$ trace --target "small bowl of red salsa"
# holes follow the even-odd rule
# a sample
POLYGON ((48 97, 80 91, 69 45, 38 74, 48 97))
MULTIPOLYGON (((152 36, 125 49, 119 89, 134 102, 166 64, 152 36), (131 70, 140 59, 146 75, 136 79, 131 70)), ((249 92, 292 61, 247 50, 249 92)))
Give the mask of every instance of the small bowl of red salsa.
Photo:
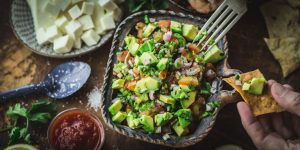
POLYGON ((97 116, 87 111, 75 108, 73 108, 64 111, 58 114, 52 121, 48 129, 48 139, 52 150, 84 150, 82 149, 91 150, 98 150, 102 147, 104 140, 104 129, 102 124, 97 116))

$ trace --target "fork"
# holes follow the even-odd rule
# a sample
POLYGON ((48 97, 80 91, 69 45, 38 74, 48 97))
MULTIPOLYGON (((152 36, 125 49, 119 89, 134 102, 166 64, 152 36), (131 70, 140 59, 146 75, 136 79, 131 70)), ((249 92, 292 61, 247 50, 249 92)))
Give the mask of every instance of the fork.
MULTIPOLYGON (((193 42, 194 43, 198 40, 199 40, 197 47, 204 42, 208 35, 209 39, 203 45, 201 50, 203 50, 210 42, 216 35, 217 37, 214 41, 213 45, 223 38, 223 37, 236 23, 243 15, 247 10, 246 1, 247 0, 224 0, 223 2, 204 25, 198 33, 193 42), (201 40, 198 39, 200 35, 207 30, 207 33, 203 35, 204 36, 199 39, 201 40), (219 34, 217 33, 222 32, 219 34)), ((211 46, 207 49, 209 49, 213 46, 211 46)))

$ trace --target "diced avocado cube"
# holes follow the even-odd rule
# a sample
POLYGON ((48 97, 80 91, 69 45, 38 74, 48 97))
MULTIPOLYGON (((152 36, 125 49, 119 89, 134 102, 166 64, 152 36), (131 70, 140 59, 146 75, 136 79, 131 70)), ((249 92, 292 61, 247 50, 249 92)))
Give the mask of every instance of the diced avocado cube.
POLYGON ((124 79, 118 79, 114 81, 112 85, 112 89, 119 89, 124 87, 125 81, 124 79))
POLYGON ((147 87, 146 86, 145 81, 146 80, 142 79, 138 81, 137 82, 137 83, 135 87, 134 91, 138 93, 143 93, 147 91, 147 87))
POLYGON ((188 93, 189 98, 186 100, 182 100, 180 101, 182 108, 187 108, 191 106, 195 101, 196 97, 196 92, 195 91, 193 92, 188 93))
POLYGON ((160 85, 159 81, 156 80, 156 79, 149 77, 145 77, 147 78, 143 78, 137 82, 136 86, 134 91, 138 93, 142 93, 146 92, 155 91, 159 89, 159 85, 160 85))
POLYGON ((181 124, 178 122, 176 122, 172 127, 174 131, 175 131, 178 136, 182 136, 188 133, 188 129, 186 127, 186 129, 179 125, 181 124))
POLYGON ((114 115, 121 110, 122 106, 122 101, 119 99, 115 101, 108 109, 111 114, 114 115))
POLYGON ((161 94, 159 98, 159 100, 160 100, 165 103, 168 104, 174 104, 175 102, 175 98, 174 100, 171 96, 163 95, 161 94))
POLYGON ((137 39, 133 36, 129 35, 130 36, 126 36, 125 39, 124 39, 127 46, 131 43, 133 42, 137 43, 137 39))
POLYGON ((148 37, 150 36, 152 32, 156 29, 157 26, 153 24, 149 23, 145 28, 144 33, 143 31, 143 36, 147 38, 148 37))
POLYGON ((164 112, 166 113, 160 114, 155 115, 155 118, 154 119, 157 126, 161 126, 165 124, 173 118, 173 117, 172 113, 168 112, 164 112))
POLYGON ((153 38, 156 43, 157 42, 162 42, 163 40, 163 32, 159 31, 155 32, 154 31, 153 38))
POLYGON ((134 62, 134 66, 137 66, 143 64, 139 56, 135 56, 134 62))
POLYGON ((181 125, 184 129, 185 128, 191 123, 190 118, 191 120, 192 113, 191 109, 179 109, 175 114, 178 118, 178 120, 180 124, 180 127, 181 125))
POLYGON ((162 58, 157 65, 157 68, 161 71, 166 69, 168 64, 168 59, 166 58, 162 58))
POLYGON ((148 40, 143 43, 139 49, 140 53, 143 54, 145 52, 151 52, 155 49, 154 40, 152 39, 150 40, 148 40))
POLYGON ((120 123, 126 118, 127 114, 128 113, 120 111, 115 115, 113 116, 112 121, 116 123, 120 123))
POLYGON ((242 87, 243 92, 244 91, 248 91, 250 88, 250 83, 246 82, 245 82, 242 87))
POLYGON ((154 54, 150 52, 144 52, 141 56, 140 58, 141 60, 144 65, 153 64, 158 62, 158 60, 154 54))
POLYGON ((140 46, 141 45, 136 42, 132 42, 128 45, 128 49, 131 55, 132 54, 134 56, 137 54, 140 46))
POLYGON ((178 82, 179 85, 187 85, 198 86, 199 85, 199 81, 198 81, 197 77, 192 76, 188 76, 186 77, 182 77, 178 82))
POLYGON ((143 129, 149 133, 153 133, 154 131, 154 125, 153 118, 151 116, 143 115, 140 117, 140 122, 142 125, 143 129))
POLYGON ((176 37, 178 41, 180 47, 185 47, 186 45, 186 41, 184 37, 180 34, 176 33, 172 34, 175 36, 173 37, 176 37))
POLYGON ((183 27, 183 35, 186 39, 191 41, 194 40, 195 36, 196 37, 198 33, 198 28, 196 26, 189 24, 184 24, 183 27))
POLYGON ((204 58, 204 62, 209 63, 215 63, 223 59, 224 57, 224 55, 223 51, 219 49, 217 45, 214 45, 213 47, 205 52, 204 58))
POLYGON ((265 78, 261 77, 259 78, 253 78, 251 81, 250 86, 250 90, 249 88, 248 93, 256 95, 261 95, 263 92, 264 87, 266 82, 265 78))
POLYGON ((192 91, 190 87, 188 86, 190 85, 179 85, 181 89, 185 92, 191 92, 192 91))
POLYGON ((178 33, 182 33, 182 27, 181 23, 175 21, 171 21, 170 28, 172 32, 178 33))
POLYGON ((139 119, 136 117, 138 117, 137 114, 133 113, 134 112, 129 112, 127 115, 126 119, 127 123, 127 124, 130 128, 135 129, 139 127, 139 119))

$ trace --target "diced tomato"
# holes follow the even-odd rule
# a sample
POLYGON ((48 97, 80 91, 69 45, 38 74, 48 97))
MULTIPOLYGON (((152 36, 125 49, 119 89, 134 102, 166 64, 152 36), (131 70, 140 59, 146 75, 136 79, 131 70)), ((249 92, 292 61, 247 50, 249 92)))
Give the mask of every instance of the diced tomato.
POLYGON ((139 74, 139 70, 137 68, 133 68, 133 72, 135 76, 138 76, 139 74))
POLYGON ((127 81, 126 86, 127 89, 133 91, 135 88, 137 81, 127 81))
POLYGON ((171 23, 171 21, 169 20, 162 20, 158 21, 158 26, 161 28, 169 28, 171 23))
POLYGON ((251 75, 248 74, 246 75, 242 78, 243 83, 244 82, 246 82, 252 79, 253 77, 251 75))
POLYGON ((188 43, 188 48, 196 54, 198 54, 200 52, 200 48, 196 46, 198 45, 190 43, 189 45, 188 43))
MULTIPOLYGON (((118 54, 117 55, 117 60, 121 62, 124 62, 126 58, 127 54, 128 55, 129 51, 127 50, 122 52, 118 54)), ((128 57, 128 58, 129 58, 130 57, 128 57)))
POLYGON ((160 71, 159 76, 161 79, 165 79, 167 75, 167 70, 162 70, 164 71, 160 71))

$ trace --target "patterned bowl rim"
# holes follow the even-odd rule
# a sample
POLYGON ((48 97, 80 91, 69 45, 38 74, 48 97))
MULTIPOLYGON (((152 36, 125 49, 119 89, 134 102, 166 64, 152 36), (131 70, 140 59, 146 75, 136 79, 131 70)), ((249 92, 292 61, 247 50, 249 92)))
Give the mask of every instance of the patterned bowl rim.
MULTIPOLYGON (((73 53, 57 54, 52 54, 41 52, 40 50, 36 50, 36 49, 32 47, 26 42, 24 40, 18 33, 16 30, 16 23, 17 22, 13 21, 13 16, 15 12, 13 10, 13 6, 17 0, 12 0, 10 7, 9 20, 9 25, 13 32, 13 33, 17 39, 23 43, 23 45, 29 49, 33 52, 42 56, 53 58, 60 58, 58 59, 71 58, 78 57, 83 55, 94 51, 106 44, 113 36, 115 29, 114 29, 107 31, 106 32, 104 36, 102 36, 99 42, 95 45, 89 47, 85 50, 77 53, 73 53), (102 42, 102 40, 105 35, 105 39, 102 42)), ((119 21, 115 23, 117 28, 117 25, 122 21, 119 21)), ((122 13, 122 18, 124 15, 124 13, 122 13)), ((75 49, 77 50, 81 50, 82 48, 80 49, 75 49)), ((29 10, 29 7, 27 3, 28 8, 29 10)), ((35 30, 34 33, 35 35, 35 30)), ((73 49, 72 51, 74 51, 73 49)), ((30 13, 31 15, 31 12, 30 13)))
MULTIPOLYGON (((106 72, 104 78, 104 82, 101 89, 102 91, 102 97, 100 105, 102 117, 106 125, 113 130, 121 134, 131 138, 155 144, 162 145, 175 148, 191 146, 199 142, 205 138, 213 128, 218 113, 221 108, 215 110, 215 115, 210 117, 209 124, 205 130, 200 136, 191 138, 183 143, 174 143, 170 144, 163 140, 158 139, 154 139, 149 136, 145 135, 137 135, 137 133, 133 133, 124 129, 122 125, 117 125, 111 122, 109 118, 110 116, 105 107, 106 107, 105 100, 110 96, 107 96, 109 92, 109 84, 111 68, 113 61, 115 50, 117 45, 118 37, 122 29, 128 21, 132 21, 133 18, 148 14, 149 15, 165 15, 171 17, 186 17, 190 19, 202 21, 207 21, 205 19, 182 13, 176 13, 172 11, 160 10, 150 10, 146 11, 138 12, 129 16, 121 22, 116 30, 112 43, 112 45, 107 63, 106 72)), ((223 77, 231 75, 235 73, 240 72, 239 70, 231 69, 228 63, 228 43, 225 36, 222 41, 223 49, 225 54, 225 58, 222 64, 223 69, 225 73, 222 74, 223 77)), ((222 81, 219 82, 220 90, 222 89, 222 81)), ((215 94, 217 96, 221 96, 216 94, 215 94)))

